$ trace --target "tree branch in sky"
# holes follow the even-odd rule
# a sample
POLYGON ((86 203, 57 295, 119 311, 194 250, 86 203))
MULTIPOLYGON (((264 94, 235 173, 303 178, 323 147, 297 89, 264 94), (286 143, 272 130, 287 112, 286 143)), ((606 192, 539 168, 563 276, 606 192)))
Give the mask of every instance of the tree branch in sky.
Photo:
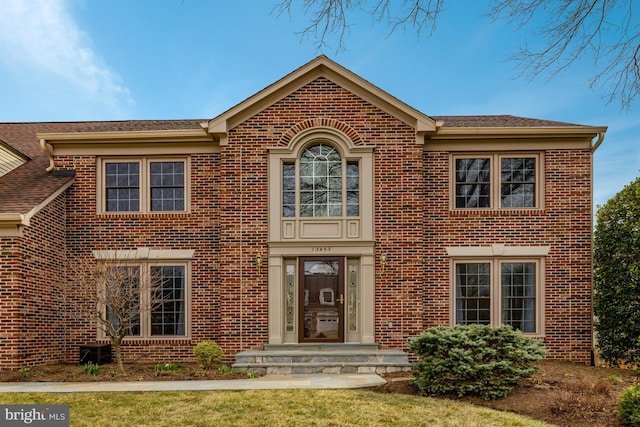
MULTIPOLYGON (((492 0, 487 16, 494 21, 504 21, 516 25, 518 29, 530 31, 535 37, 531 43, 526 42, 510 57, 521 67, 521 75, 532 78, 547 74, 552 78, 583 59, 591 59, 593 71, 590 80, 590 88, 601 87, 606 91, 605 98, 609 103, 617 100, 623 109, 630 109, 633 102, 640 92, 640 10, 634 10, 634 0, 492 0)), ((430 35, 435 31, 438 18, 444 10, 445 0, 304 0, 304 12, 310 21, 300 33, 305 38, 314 39, 318 51, 329 47, 328 40, 331 35, 338 35, 337 51, 346 50, 346 40, 353 16, 360 12, 367 13, 378 22, 388 26, 390 34, 400 28, 410 28, 419 36, 425 32, 430 35)), ((291 16, 292 7, 298 4, 293 0, 279 0, 274 9, 279 15, 286 13, 291 16)))

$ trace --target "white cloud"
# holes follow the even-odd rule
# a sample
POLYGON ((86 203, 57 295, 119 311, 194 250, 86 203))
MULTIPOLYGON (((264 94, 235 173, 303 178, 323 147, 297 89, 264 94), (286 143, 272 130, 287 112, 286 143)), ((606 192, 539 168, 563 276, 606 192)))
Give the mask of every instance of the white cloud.
POLYGON ((78 25, 69 10, 69 6, 66 0, 3 0, 0 4, 0 55, 5 63, 15 69, 27 71, 33 79, 34 75, 45 79, 58 78, 78 89, 86 96, 94 98, 111 110, 119 111, 133 102, 128 89, 122 84, 119 76, 107 66, 93 48, 91 38, 78 25))

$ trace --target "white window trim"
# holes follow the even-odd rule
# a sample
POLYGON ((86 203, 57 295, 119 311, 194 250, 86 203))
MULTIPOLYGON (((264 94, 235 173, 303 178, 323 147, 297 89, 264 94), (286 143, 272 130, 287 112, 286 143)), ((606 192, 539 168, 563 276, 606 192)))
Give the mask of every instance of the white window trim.
POLYGON ((452 153, 450 156, 450 177, 449 181, 450 185, 450 210, 461 211, 475 211, 479 210, 486 211, 529 210, 543 210, 545 193, 544 186, 544 156, 542 152, 507 152, 493 153, 469 152, 467 153, 452 153), (530 207, 501 207, 501 158, 516 158, 518 157, 531 158, 536 158, 535 189, 535 205, 530 207), (469 208, 461 207, 456 207, 456 160, 466 158, 486 158, 490 159, 490 207, 473 207, 469 208))
POLYGON ((113 214, 117 215, 136 214, 165 214, 186 213, 190 212, 190 172, 191 168, 190 163, 190 157, 186 156, 184 157, 103 157, 98 159, 96 175, 96 190, 97 212, 101 214, 113 214), (184 210, 172 211, 155 211, 151 210, 150 179, 149 180, 150 168, 150 162, 184 162, 184 210), (106 181, 105 176, 106 170, 105 163, 140 163, 140 205, 138 211, 106 211, 106 181))
POLYGON ((530 262, 536 264, 536 331, 532 333, 523 332, 524 335, 531 337, 545 337, 545 257, 551 248, 547 246, 535 247, 509 247, 502 245, 494 245, 487 247, 446 247, 450 260, 450 312, 449 320, 450 326, 456 326, 456 264, 475 263, 489 263, 491 278, 490 289, 491 305, 490 326, 500 326, 502 322, 501 301, 501 264, 508 263, 530 262))

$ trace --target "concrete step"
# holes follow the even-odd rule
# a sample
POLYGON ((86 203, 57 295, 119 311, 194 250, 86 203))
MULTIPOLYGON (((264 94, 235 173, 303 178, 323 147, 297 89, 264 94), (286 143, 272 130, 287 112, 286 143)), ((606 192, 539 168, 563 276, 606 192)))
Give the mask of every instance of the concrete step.
POLYGON ((299 350, 311 350, 325 351, 348 350, 378 350, 380 345, 376 343, 370 344, 348 343, 303 343, 301 344, 264 344, 264 351, 276 351, 299 350))
POLYGON ((335 345, 323 344, 303 344, 301 345, 267 345, 264 350, 248 350, 237 354, 233 368, 238 369, 249 370, 260 373, 279 374, 302 374, 323 373, 328 374, 351 373, 383 373, 403 371, 410 371, 411 367, 407 354, 399 350, 379 350, 376 345, 342 344, 335 345))

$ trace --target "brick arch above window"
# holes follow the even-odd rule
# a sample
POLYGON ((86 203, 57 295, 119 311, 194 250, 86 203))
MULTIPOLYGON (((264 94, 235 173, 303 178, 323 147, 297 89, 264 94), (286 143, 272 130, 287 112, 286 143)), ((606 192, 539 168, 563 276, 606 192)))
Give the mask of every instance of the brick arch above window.
MULTIPOLYGON (((374 180, 373 167, 374 147, 363 143, 356 133, 350 128, 345 131, 326 125, 340 122, 328 120, 307 121, 297 127, 295 133, 292 129, 287 139, 281 141, 282 145, 268 147, 269 159, 269 238, 271 242, 330 241, 373 241, 373 226, 374 180), (320 215, 316 215, 315 204, 313 208, 314 215, 307 215, 309 204, 304 204, 303 196, 322 201, 325 193, 321 191, 314 193, 302 188, 301 157, 306 150, 315 146, 326 146, 336 150, 341 160, 341 196, 338 204, 337 192, 329 191, 326 196, 332 199, 328 202, 327 211, 331 210, 332 215, 324 215, 323 207, 319 209, 320 215), (350 138, 349 133, 356 136, 350 138)), ((303 175, 307 180, 311 175, 303 175)), ((322 202, 316 206, 325 206, 322 202)))
POLYGON ((354 145, 362 145, 363 143, 362 139, 357 132, 350 126, 344 122, 330 118, 311 118, 298 123, 285 132, 278 144, 278 146, 290 147, 293 142, 299 139, 302 134, 308 133, 309 130, 326 128, 334 130, 344 135, 344 137, 354 145))

